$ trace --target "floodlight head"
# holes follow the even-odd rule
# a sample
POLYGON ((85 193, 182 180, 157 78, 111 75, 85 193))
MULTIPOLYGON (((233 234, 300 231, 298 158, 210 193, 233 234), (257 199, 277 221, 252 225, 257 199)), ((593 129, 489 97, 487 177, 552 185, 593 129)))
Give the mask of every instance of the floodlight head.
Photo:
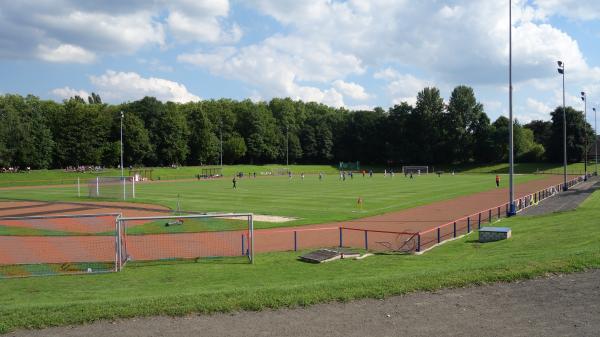
POLYGON ((583 97, 585 96, 585 92, 582 91, 581 94, 582 98, 583 97))
POLYGON ((596 108, 593 108, 593 111, 596 112, 596 108))
POLYGON ((557 63, 559 67, 563 67, 563 65, 562 61, 557 61, 557 63))

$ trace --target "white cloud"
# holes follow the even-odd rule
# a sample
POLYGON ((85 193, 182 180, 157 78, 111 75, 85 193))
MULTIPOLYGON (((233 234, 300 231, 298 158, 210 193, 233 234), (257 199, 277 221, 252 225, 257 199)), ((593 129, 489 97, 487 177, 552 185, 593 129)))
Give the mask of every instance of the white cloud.
POLYGON ((40 45, 38 48, 38 57, 46 61, 52 62, 73 63, 90 63, 94 61, 95 57, 94 53, 88 51, 80 47, 72 45, 66 44, 62 44, 55 48, 52 48, 45 45, 40 45))
POLYGON ((214 74, 243 81, 259 91, 259 97, 283 97, 287 96, 308 101, 315 101, 337 106, 344 106, 342 93, 358 96, 365 95, 358 87, 345 85, 342 91, 339 81, 338 87, 326 88, 330 83, 352 74, 361 74, 365 71, 359 59, 353 55, 334 51, 328 44, 309 41, 295 37, 272 36, 257 44, 238 49, 230 47, 226 48, 220 48, 211 53, 182 54, 177 57, 179 61, 206 68, 214 74))
POLYGON ((356 83, 352 82, 346 82, 341 80, 337 80, 333 82, 333 87, 335 88, 344 95, 352 98, 358 100, 365 100, 370 97, 362 86, 356 83))
POLYGON ((398 104, 402 102, 406 102, 413 105, 416 103, 416 96, 423 88, 433 86, 429 81, 420 79, 410 74, 402 74, 391 68, 386 68, 375 73, 373 78, 387 80, 387 86, 386 84, 387 91, 392 98, 392 104, 398 104))
POLYGON ((180 0, 176 1, 165 2, 169 7, 169 13, 166 19, 166 23, 176 39, 186 42, 194 41, 215 43, 232 42, 236 42, 242 37, 242 31, 238 24, 233 24, 228 28, 223 23, 221 19, 227 17, 229 13, 230 7, 228 0, 180 0))
POLYGON ((92 12, 85 12, 74 9, 74 10, 58 14, 34 13, 35 25, 44 31, 46 36, 45 40, 51 40, 68 41, 93 50, 121 53, 125 52, 129 53, 137 50, 143 46, 150 44, 164 45, 165 35, 161 24, 154 21, 152 12, 142 11, 127 14, 92 12))
POLYGON ((143 98, 145 96, 153 96, 162 101, 184 102, 195 101, 199 101, 200 97, 190 93, 183 84, 160 78, 151 77, 145 78, 134 72, 116 72, 108 69, 105 74, 98 76, 91 76, 90 81, 95 87, 100 96, 108 101, 114 101, 135 100, 143 98))
POLYGON ((73 89, 67 86, 66 87, 53 89, 51 92, 56 96, 62 99, 68 99, 75 96, 79 96, 85 99, 89 96, 88 92, 84 90, 79 90, 73 89))
POLYGON ((563 16, 575 20, 584 20, 582 21, 594 20, 600 18, 600 3, 596 0, 535 0, 534 3, 545 16, 550 16, 554 15, 563 16))
POLYGON ((550 120, 550 113, 553 109, 548 105, 533 98, 530 97, 525 100, 525 108, 517 107, 515 114, 515 118, 517 119, 522 123, 528 123, 534 120, 550 120))
POLYGON ((106 54, 131 54, 147 46, 165 48, 181 42, 198 42, 214 44, 237 42, 243 34, 240 26, 229 20, 229 0, 165 0, 143 1, 138 0, 120 1, 79 1, 75 0, 25 1, 5 1, 0 4, 0 57, 9 58, 38 57, 46 61, 38 51, 40 45, 49 48, 56 46, 76 46, 99 56, 106 54))

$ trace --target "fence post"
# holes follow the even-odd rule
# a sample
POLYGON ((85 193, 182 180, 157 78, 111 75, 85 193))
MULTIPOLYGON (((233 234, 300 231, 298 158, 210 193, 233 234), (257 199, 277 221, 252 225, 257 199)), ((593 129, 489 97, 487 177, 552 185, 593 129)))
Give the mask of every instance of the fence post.
POLYGON ((470 233, 471 231, 470 217, 467 217, 467 233, 470 233))
POLYGON ((441 239, 440 234, 440 227, 438 227, 437 230, 437 243, 439 244, 441 239))
POLYGON ((339 227, 339 247, 341 248, 343 245, 342 227, 339 227))
POLYGON ((478 216, 478 229, 482 228, 481 227, 481 211, 478 216))
POLYGON ((489 211, 488 217, 488 221, 491 223, 492 221, 492 217, 491 219, 492 215, 492 211, 491 209, 487 210, 489 211))
POLYGON ((245 255, 244 252, 245 252, 244 247, 245 249, 244 244, 244 234, 242 234, 241 237, 241 250, 242 254, 240 255, 244 256, 245 255))
POLYGON ((368 231, 366 230, 364 231, 365 245, 365 250, 368 250, 368 231))
POLYGON ((297 231, 292 232, 294 233, 294 251, 297 251, 297 231))
POLYGON ((417 235, 417 244, 416 251, 419 252, 422 250, 420 248, 421 244, 421 235, 419 232, 417 235))
POLYGON ((453 226, 453 236, 455 239, 457 235, 456 226, 456 221, 454 221, 453 226))
POLYGON ((500 212, 500 207, 498 207, 497 211, 498 215, 498 219, 500 219, 500 215, 501 217, 500 212))

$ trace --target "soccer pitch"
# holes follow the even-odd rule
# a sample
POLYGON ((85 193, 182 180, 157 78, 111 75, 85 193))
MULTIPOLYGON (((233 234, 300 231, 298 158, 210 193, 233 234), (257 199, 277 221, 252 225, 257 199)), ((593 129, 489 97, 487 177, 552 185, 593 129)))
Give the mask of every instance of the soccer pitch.
MULTIPOLYGON (((200 212, 250 212, 256 214, 289 217, 296 220, 278 223, 257 221, 257 228, 264 228, 333 222, 342 221, 391 212, 471 194, 496 188, 493 174, 444 174, 438 177, 434 174, 415 176, 411 179, 401 174, 385 177, 381 174, 376 174, 372 177, 355 174, 353 180, 347 176, 345 182, 337 175, 325 175, 321 181, 318 175, 307 175, 303 179, 296 173, 291 179, 286 176, 259 176, 255 178, 242 178, 237 180, 237 188, 233 188, 231 176, 217 179, 205 180, 171 181, 160 181, 137 184, 136 189, 136 199, 127 201, 163 205, 175 210, 178 204, 181 210, 200 212), (361 207, 356 204, 359 197, 364 201, 361 207)), ((79 201, 111 200, 87 198, 87 185, 81 185, 81 197, 77 197, 77 189, 73 185, 61 187, 43 187, 8 189, 2 191, 2 200, 79 201)), ((515 184, 546 177, 541 175, 516 175, 515 184)), ((501 175, 501 187, 506 187, 509 179, 506 175, 501 175)))

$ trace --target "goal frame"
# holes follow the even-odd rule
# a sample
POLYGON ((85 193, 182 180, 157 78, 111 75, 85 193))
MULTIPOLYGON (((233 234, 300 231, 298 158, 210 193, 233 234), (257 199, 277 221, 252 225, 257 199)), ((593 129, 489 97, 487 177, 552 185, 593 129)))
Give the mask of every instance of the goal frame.
MULTIPOLYGON (((167 220, 178 219, 176 220, 195 219, 218 218, 247 218, 248 223, 247 248, 247 254, 241 253, 249 258, 249 263, 254 264, 254 240, 255 242, 254 230, 253 213, 216 213, 212 214, 199 214, 177 215, 154 216, 126 217, 120 216, 116 218, 117 227, 121 234, 119 237, 122 241, 117 244, 117 252, 119 264, 118 267, 120 271, 123 268, 129 259, 127 248, 127 221, 146 221, 167 220)), ((179 233, 173 233, 169 235, 175 235, 179 233)), ((217 234, 222 232, 213 232, 217 234)))
POLYGON ((411 173, 429 174, 429 166, 423 165, 409 165, 405 166, 402 166, 402 172, 406 174, 411 173))
POLYGON ((132 199, 136 199, 136 194, 135 190, 136 186, 135 178, 132 176, 98 176, 93 179, 88 180, 88 196, 91 198, 103 198, 104 196, 100 193, 102 185, 108 185, 110 184, 115 185, 115 181, 122 186, 122 193, 118 199, 123 200, 128 200, 127 196, 130 195, 132 199), (128 194, 128 185, 131 189, 131 194, 128 194))

